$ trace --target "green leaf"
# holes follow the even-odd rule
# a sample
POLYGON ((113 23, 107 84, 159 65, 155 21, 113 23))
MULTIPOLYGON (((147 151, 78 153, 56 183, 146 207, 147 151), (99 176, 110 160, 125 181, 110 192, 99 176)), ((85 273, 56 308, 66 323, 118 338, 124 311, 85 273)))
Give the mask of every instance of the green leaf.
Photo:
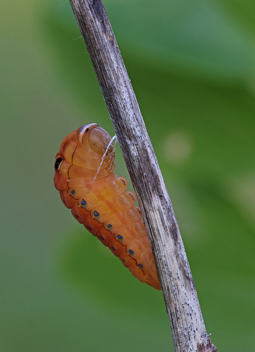
MULTIPOLYGON (((181 70, 212 79, 235 80, 249 80, 254 73, 255 64, 254 55, 254 40, 248 30, 242 27, 238 17, 232 16, 220 5, 210 1, 168 0, 161 0, 156 2, 151 0, 130 1, 106 0, 105 5, 108 14, 114 31, 121 48, 128 47, 135 56, 144 58, 155 65, 169 69, 170 64, 175 71, 181 70)), ((74 19, 68 2, 55 6, 55 18, 65 26, 69 27, 74 25, 74 19)))

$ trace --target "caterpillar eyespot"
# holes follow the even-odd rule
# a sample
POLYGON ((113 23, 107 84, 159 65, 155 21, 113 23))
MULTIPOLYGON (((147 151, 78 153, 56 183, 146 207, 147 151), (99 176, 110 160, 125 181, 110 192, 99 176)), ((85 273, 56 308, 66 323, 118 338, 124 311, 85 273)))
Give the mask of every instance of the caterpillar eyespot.
POLYGON ((56 171, 59 171, 62 163, 63 161, 62 157, 58 157, 55 162, 55 163, 54 167, 56 171))
POLYGON ((114 173, 115 148, 108 133, 96 124, 94 123, 83 126, 71 133, 64 139, 56 156, 54 166, 55 171, 54 182, 56 189, 60 191, 60 196, 66 207, 70 209, 74 217, 82 224, 120 259, 124 266, 128 268, 135 277, 158 290, 161 288, 154 259, 140 209, 135 206, 136 196, 131 192, 127 190, 127 180, 123 177, 116 177, 114 173))

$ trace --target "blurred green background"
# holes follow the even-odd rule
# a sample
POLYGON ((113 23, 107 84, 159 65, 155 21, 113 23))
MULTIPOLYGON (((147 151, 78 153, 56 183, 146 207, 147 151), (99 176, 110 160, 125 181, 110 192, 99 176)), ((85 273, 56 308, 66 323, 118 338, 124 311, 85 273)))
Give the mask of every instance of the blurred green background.
MULTIPOLYGON (((62 140, 68 133, 86 123, 97 122, 113 136, 114 132, 84 44, 79 32, 68 1, 48 1, 25 0, 2 3, 1 8, 1 84, 1 271, 0 352, 147 351, 174 351, 162 294, 144 284, 140 284, 116 258, 72 218, 70 212, 62 204, 53 184, 53 161, 62 140)), ((255 3, 250 0, 197 1, 179 0, 104 0, 105 5, 131 79, 172 200, 187 252, 208 332, 219 351, 254 351, 255 279, 255 164, 254 160, 255 140, 255 3)), ((119 148, 117 148, 116 174, 128 177, 119 148)))

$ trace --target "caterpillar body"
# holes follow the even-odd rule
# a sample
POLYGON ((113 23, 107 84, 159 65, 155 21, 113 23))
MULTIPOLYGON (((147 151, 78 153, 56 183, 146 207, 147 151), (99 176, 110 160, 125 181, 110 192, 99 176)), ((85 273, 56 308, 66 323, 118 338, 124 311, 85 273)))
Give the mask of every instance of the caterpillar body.
POLYGON ((54 166, 55 170, 54 183, 56 189, 60 191, 60 196, 66 207, 70 209, 74 217, 115 254, 137 279, 159 290, 161 289, 157 270, 145 227, 139 207, 135 206, 136 196, 131 192, 127 190, 127 180, 123 177, 116 177, 114 173, 115 166, 114 162, 115 158, 114 148, 108 133, 96 124, 92 123, 84 126, 71 133, 64 139, 56 156, 54 166))

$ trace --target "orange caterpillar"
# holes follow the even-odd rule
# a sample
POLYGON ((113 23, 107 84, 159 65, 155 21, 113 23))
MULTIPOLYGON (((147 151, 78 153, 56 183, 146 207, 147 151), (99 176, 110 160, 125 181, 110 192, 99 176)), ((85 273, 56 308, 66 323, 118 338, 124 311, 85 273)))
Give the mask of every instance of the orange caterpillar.
POLYGON ((114 149, 109 134, 95 123, 81 127, 68 135, 63 141, 55 159, 55 170, 54 185, 60 192, 60 197, 67 208, 71 209, 73 216, 117 256, 136 278, 159 290, 161 288, 154 259, 139 206, 135 206, 136 196, 131 192, 127 191, 127 182, 125 178, 115 176, 114 172, 115 166, 114 162, 115 156, 114 149))

